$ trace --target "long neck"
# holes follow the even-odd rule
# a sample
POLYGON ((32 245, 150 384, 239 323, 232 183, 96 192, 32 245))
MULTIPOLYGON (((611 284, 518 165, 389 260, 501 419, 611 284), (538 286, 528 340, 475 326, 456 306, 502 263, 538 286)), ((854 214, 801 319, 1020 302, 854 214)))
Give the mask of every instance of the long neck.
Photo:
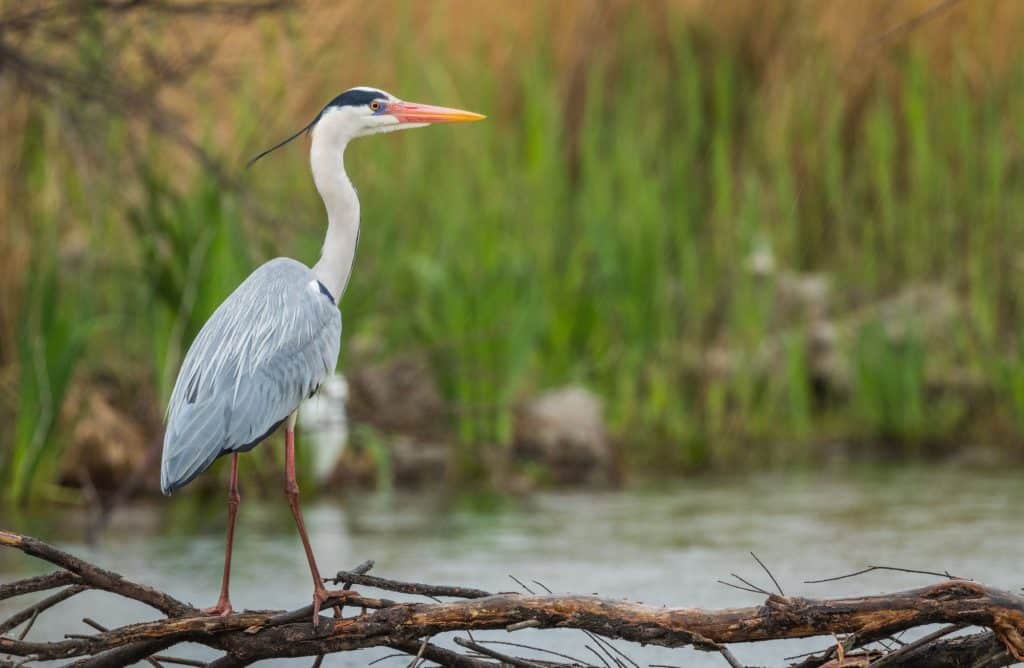
POLYGON ((338 147, 337 143, 324 141, 319 143, 315 135, 311 148, 311 165, 315 183, 324 203, 329 220, 320 260, 312 268, 319 281, 324 285, 338 303, 346 286, 351 272, 359 234, 360 209, 357 194, 345 172, 343 161, 344 146, 338 147))

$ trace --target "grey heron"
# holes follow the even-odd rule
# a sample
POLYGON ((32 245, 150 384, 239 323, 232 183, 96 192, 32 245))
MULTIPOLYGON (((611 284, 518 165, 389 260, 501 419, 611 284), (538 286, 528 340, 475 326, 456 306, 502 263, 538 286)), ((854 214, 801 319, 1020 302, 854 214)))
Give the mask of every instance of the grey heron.
POLYGON ((232 456, 228 500, 228 523, 222 584, 218 602, 204 613, 223 615, 232 613, 229 585, 235 522, 240 501, 238 485, 238 456, 270 436, 281 424, 285 424, 285 491, 304 549, 313 582, 313 619, 316 624, 322 603, 352 592, 328 592, 320 575, 300 511, 294 461, 294 429, 300 402, 314 394, 323 380, 334 371, 339 353, 342 324, 338 304, 349 280, 359 234, 360 206, 355 190, 344 169, 343 154, 351 139, 378 133, 426 126, 433 123, 477 121, 485 117, 472 112, 403 101, 379 89, 357 86, 338 95, 303 129, 255 157, 250 164, 308 131, 311 135, 310 159, 313 178, 327 212, 327 229, 320 259, 312 268, 290 258, 274 258, 256 269, 212 314, 186 353, 169 401, 161 467, 161 489, 167 495, 190 482, 223 455, 232 456))

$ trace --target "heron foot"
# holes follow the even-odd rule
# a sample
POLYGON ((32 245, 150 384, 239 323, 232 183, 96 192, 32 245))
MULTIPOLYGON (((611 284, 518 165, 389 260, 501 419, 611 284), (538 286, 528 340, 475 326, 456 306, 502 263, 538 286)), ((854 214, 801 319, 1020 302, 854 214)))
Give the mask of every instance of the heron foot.
POLYGON ((214 616, 226 616, 232 614, 234 611, 229 599, 225 598, 221 598, 215 606, 204 608, 200 611, 205 615, 214 616))
POLYGON ((314 627, 318 626, 320 609, 323 604, 330 600, 335 612, 335 618, 341 617, 341 607, 346 599, 360 596, 357 592, 350 590, 329 590, 322 587, 314 589, 313 598, 313 623, 314 627))

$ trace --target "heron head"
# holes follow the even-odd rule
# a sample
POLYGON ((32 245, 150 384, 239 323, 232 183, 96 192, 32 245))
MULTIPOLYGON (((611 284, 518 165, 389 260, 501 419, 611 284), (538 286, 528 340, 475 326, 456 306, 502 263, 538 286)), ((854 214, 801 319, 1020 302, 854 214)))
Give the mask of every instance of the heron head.
POLYGON ((287 139, 253 158, 252 163, 307 131, 311 132, 317 137, 342 147, 352 139, 379 133, 421 127, 436 123, 477 121, 484 119, 485 115, 463 110, 404 101, 382 90, 369 87, 355 87, 345 91, 329 102, 309 125, 287 139))
POLYGON ((368 87, 356 87, 343 92, 326 105, 312 125, 315 132, 321 129, 352 138, 384 132, 421 127, 434 123, 451 122, 468 122, 484 119, 484 115, 462 110, 403 101, 382 90, 368 87))

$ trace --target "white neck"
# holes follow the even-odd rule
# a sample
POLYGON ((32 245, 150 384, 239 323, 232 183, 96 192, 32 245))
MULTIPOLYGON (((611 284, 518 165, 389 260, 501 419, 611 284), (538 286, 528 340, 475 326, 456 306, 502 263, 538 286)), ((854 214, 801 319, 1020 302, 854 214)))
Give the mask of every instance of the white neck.
POLYGON ((328 225, 320 259, 313 268, 315 274, 338 303, 346 286, 351 272, 359 234, 360 210, 357 194, 344 169, 343 158, 346 140, 339 141, 337 136, 332 137, 332 133, 319 133, 314 129, 310 153, 311 165, 314 181, 326 208, 328 225))

